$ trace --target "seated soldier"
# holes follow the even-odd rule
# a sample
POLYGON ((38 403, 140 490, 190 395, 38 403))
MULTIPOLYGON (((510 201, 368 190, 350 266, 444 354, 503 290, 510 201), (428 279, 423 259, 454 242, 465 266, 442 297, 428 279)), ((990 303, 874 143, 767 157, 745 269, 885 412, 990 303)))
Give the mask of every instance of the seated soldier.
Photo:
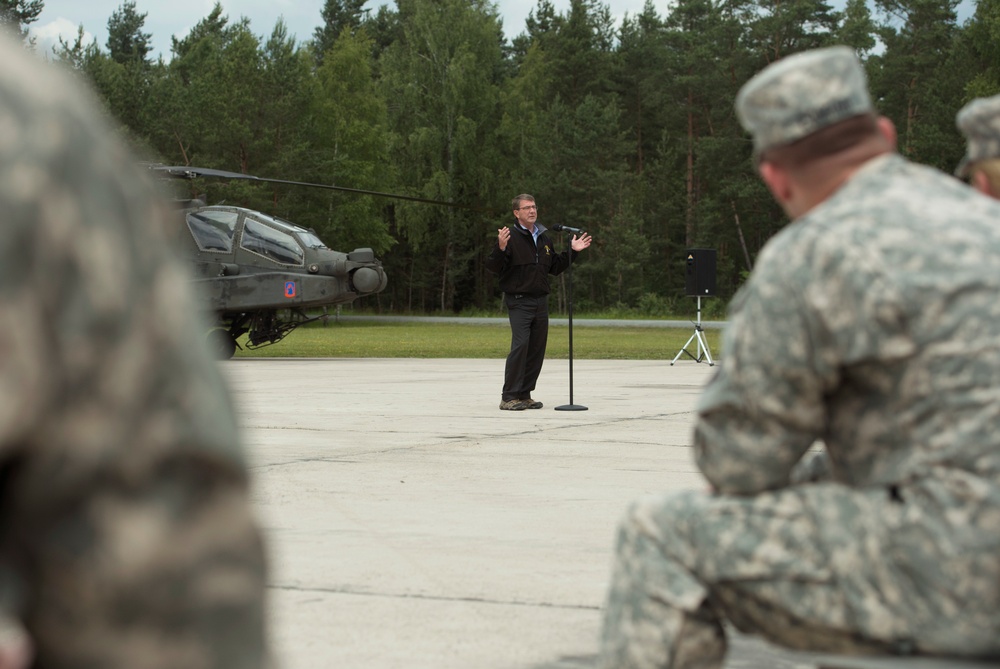
POLYGON ((835 47, 792 55, 769 66, 743 86, 736 101, 737 116, 752 136, 759 175, 792 221, 762 249, 752 275, 732 301, 720 367, 699 400, 694 435, 695 457, 712 490, 639 500, 621 523, 604 621, 600 667, 622 669, 723 666, 726 644, 723 622, 790 648, 840 653, 988 655, 1000 653, 1000 303, 1000 205, 936 170, 908 162, 896 153, 895 128, 873 110, 861 64, 849 48, 835 47))
POLYGON ((165 249, 169 225, 184 225, 140 176, 133 156, 123 149, 91 99, 70 78, 0 35, 0 204, 5 232, 0 238, 0 648, 0 668, 255 669, 270 666, 265 620, 266 563, 261 531, 251 509, 246 468, 236 430, 235 414, 224 380, 205 349, 187 276, 165 249))
POLYGON ((1000 199, 1000 95, 987 98, 979 98, 969 103, 958 112, 955 124, 967 139, 967 151, 966 155, 956 170, 956 175, 963 178, 968 178, 972 186, 981 192, 996 199, 1000 199))

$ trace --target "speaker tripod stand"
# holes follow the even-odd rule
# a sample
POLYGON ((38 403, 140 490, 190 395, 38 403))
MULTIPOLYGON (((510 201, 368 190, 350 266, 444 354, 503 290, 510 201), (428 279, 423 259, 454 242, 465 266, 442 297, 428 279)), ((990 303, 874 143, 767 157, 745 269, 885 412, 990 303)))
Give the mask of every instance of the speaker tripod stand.
POLYGON ((670 364, 672 367, 682 354, 686 354, 700 364, 704 358, 711 367, 714 364, 701 323, 701 296, 697 296, 697 315, 695 323, 695 331, 675 357, 670 364), (691 354, 687 349, 695 340, 697 343, 697 356, 691 354))

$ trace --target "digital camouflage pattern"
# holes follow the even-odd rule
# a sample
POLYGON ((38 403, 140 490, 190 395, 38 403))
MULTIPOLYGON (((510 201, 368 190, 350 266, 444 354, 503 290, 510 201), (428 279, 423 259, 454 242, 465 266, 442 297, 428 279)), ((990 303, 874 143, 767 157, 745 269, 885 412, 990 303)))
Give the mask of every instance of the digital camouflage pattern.
POLYGON ((756 75, 741 88, 736 99, 736 112, 741 123, 753 136, 755 153, 799 140, 825 127, 858 115, 874 113, 863 68, 854 51, 844 45, 804 52, 785 57, 756 75))
POLYGON ((720 667, 724 652, 723 619, 789 647, 823 650, 982 655, 1000 651, 1000 206, 950 177, 890 154, 869 161, 834 195, 783 230, 763 250, 751 277, 732 302, 720 367, 700 398, 694 438, 697 463, 716 494, 687 494, 638 502, 622 522, 604 629, 603 668, 720 667), (800 467, 817 445, 825 445, 826 461, 800 467), (805 481, 802 473, 825 472, 821 480, 805 481))
POLYGON ((227 389, 203 346, 187 282, 164 248, 171 213, 136 174, 136 164, 91 110, 94 106, 67 77, 36 61, 14 43, 0 43, 0 208, 5 226, 0 245, 0 602, 8 619, 19 619, 34 642, 38 665, 48 668, 254 668, 266 665, 264 610, 265 563, 261 535, 249 510, 247 477, 227 389))
POLYGON ((958 128, 967 139, 967 153, 956 170, 956 176, 965 177, 973 163, 984 160, 1000 158, 1000 94, 987 98, 977 98, 963 107, 956 116, 956 124, 958 128))

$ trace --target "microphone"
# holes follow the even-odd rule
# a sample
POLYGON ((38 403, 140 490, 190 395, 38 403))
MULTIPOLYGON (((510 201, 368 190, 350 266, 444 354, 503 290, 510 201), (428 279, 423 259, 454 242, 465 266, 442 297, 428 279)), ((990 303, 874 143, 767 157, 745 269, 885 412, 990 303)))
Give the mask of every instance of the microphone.
POLYGON ((561 224, 555 224, 550 228, 554 231, 564 231, 569 232, 575 234, 579 234, 584 231, 581 229, 563 225, 561 224))

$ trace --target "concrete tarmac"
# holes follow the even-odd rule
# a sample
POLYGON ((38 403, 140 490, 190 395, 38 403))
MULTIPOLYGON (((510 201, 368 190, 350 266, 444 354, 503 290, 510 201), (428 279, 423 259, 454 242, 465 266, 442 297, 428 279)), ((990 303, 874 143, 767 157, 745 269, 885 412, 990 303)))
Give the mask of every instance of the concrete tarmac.
MULTIPOLYGON (((221 364, 233 392, 251 469, 254 502, 267 538, 272 567, 270 582, 272 644, 282 669, 574 669, 593 666, 603 600, 609 579, 615 526, 630 500, 645 495, 706 487, 692 460, 691 429, 695 399, 715 368, 692 361, 573 361, 573 403, 588 410, 554 410, 570 404, 569 362, 547 360, 534 397, 546 404, 542 410, 499 411, 504 361, 452 359, 236 359, 221 364)), ((736 638, 726 669, 802 669, 811 666, 749 638, 736 638)))

